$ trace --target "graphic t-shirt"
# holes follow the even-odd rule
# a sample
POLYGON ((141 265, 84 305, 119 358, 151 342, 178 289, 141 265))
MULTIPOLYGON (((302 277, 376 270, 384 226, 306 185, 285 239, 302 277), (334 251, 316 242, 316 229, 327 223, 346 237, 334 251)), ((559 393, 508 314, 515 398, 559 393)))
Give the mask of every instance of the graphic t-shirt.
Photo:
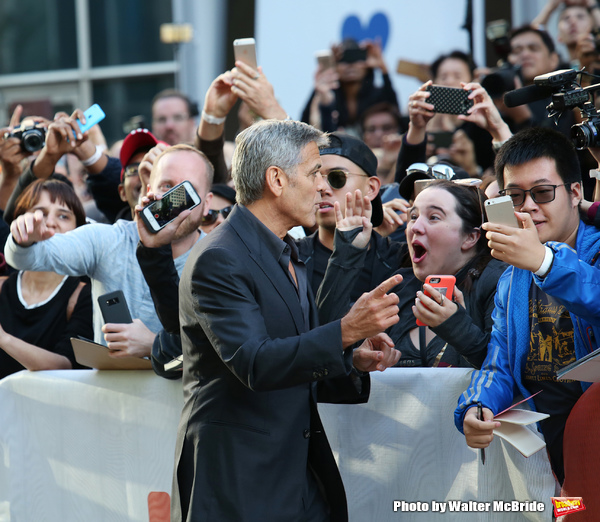
POLYGON ((572 380, 560 381, 556 380, 556 371, 576 360, 574 348, 574 327, 568 310, 554 298, 546 294, 532 283, 529 296, 530 334, 530 347, 524 373, 524 385, 532 393, 541 392, 533 398, 537 410, 551 416, 540 423, 550 456, 552 467, 561 482, 563 473, 562 450, 563 433, 567 418, 572 408, 582 394, 581 383, 572 380))

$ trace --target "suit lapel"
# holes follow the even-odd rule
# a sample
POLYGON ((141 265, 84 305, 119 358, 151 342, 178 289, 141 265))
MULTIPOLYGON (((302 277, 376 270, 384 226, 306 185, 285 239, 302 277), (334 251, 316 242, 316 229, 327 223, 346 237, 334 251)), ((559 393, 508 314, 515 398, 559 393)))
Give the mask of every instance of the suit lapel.
POLYGON ((306 329, 301 307, 296 290, 279 263, 265 246, 263 241, 256 229, 248 224, 243 213, 235 207, 228 219, 228 221, 248 250, 251 258, 270 281, 274 289, 280 296, 285 303, 292 317, 298 334, 304 332, 306 329))

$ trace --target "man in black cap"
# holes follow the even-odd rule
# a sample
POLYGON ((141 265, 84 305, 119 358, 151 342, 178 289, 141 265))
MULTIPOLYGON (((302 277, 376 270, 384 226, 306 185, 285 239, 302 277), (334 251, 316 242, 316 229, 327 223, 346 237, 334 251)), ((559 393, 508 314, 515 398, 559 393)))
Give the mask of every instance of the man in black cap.
MULTIPOLYGON (((324 276, 329 258, 333 250, 336 225, 334 203, 339 202, 341 213, 345 213, 346 202, 345 195, 358 189, 371 200, 373 210, 371 220, 374 227, 379 226, 383 219, 383 209, 379 191, 381 183, 376 174, 377 168, 377 159, 368 146, 358 138, 339 132, 330 133, 330 144, 319 149, 322 165, 321 172, 326 182, 321 194, 321 200, 316 217, 318 229, 314 234, 298 241, 300 255, 307 267, 308 277, 315 295, 324 276)), ((364 267, 355 285, 352 295, 353 302, 362 294, 371 290, 391 275, 399 266, 404 250, 401 245, 373 233, 364 267)))

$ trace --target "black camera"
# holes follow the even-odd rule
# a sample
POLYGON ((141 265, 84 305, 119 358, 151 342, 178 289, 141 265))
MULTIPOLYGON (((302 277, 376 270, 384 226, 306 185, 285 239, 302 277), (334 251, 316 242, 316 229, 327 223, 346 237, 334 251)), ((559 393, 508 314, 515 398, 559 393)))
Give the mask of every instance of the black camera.
POLYGON ((12 138, 16 138, 21 140, 21 148, 25 151, 32 153, 41 149, 42 149, 45 143, 46 129, 38 124, 31 123, 27 125, 23 124, 18 129, 14 129, 11 133, 5 133, 4 137, 5 139, 12 138))
POLYGON ((503 65, 493 70, 482 79, 481 84, 488 93, 492 99, 500 98, 503 94, 514 89, 515 89, 515 79, 518 75, 522 83, 521 68, 519 65, 513 65, 506 61, 503 65))
MULTIPOLYGON (((551 102, 546 108, 549 117, 553 118, 556 124, 564 111, 579 108, 584 121, 571 127, 571 139, 577 149, 600 146, 600 114, 593 103, 592 93, 600 88, 600 84, 594 84, 584 88, 579 85, 576 80, 581 71, 567 69, 541 75, 534 78, 534 86, 525 87, 523 91, 537 88, 539 92, 528 92, 527 96, 537 97, 541 99, 551 95, 551 102)), ((528 100, 524 100, 520 103, 528 103, 528 100)))

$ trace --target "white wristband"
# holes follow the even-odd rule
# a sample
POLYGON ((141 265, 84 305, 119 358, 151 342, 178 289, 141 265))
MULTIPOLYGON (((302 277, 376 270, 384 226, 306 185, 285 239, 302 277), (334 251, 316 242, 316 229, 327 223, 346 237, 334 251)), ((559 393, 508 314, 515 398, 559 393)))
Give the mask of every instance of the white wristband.
POLYGON ((86 167, 90 166, 97 162, 102 156, 102 151, 97 145, 94 154, 88 158, 84 160, 81 160, 81 163, 86 167))
POLYGON ((219 118, 212 115, 208 114, 203 110, 201 114, 202 119, 208 123, 211 124, 218 125, 222 124, 226 121, 226 117, 219 118))
POLYGON ((540 267, 534 274, 536 276, 542 278, 546 276, 550 269, 554 258, 554 254, 552 250, 547 246, 545 246, 545 254, 544 259, 540 267))

